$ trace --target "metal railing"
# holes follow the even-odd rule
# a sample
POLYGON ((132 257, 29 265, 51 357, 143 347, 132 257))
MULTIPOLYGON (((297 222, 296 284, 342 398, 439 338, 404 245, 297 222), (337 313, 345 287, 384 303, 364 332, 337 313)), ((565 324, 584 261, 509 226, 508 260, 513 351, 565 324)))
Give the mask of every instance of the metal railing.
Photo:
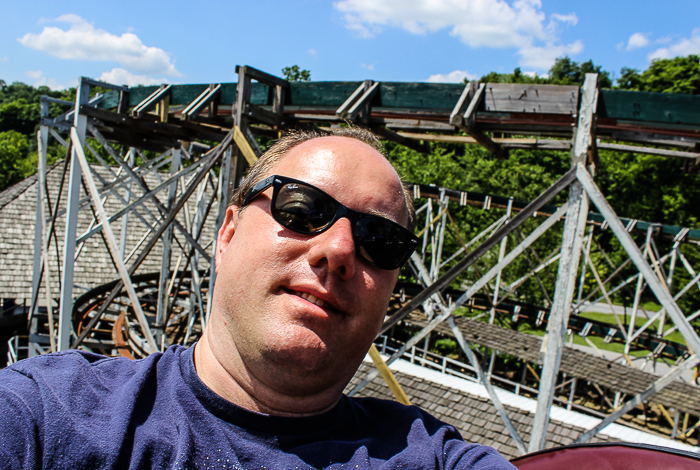
POLYGON ((8 347, 7 358, 6 366, 9 366, 28 356, 28 336, 21 336, 17 335, 10 338, 7 343, 8 347))

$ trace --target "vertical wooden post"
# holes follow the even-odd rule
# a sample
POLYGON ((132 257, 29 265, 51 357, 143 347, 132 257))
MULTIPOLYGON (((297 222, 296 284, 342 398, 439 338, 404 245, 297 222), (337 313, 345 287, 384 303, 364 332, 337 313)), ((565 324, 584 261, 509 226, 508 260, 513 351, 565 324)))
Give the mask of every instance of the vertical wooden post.
MULTIPOLYGON (((62 276, 59 311, 58 346, 59 352, 70 348, 70 336, 72 317, 75 253, 76 243, 77 223, 79 208, 79 199, 82 173, 75 146, 74 144, 72 148, 70 167, 69 185, 66 204, 66 220, 64 242, 62 276)), ((77 133, 80 142, 84 142, 85 138, 87 122, 87 116, 80 113, 80 106, 88 103, 89 99, 90 85, 82 78, 76 92, 76 100, 73 126, 77 133)))
MULTIPOLYGON (((31 299, 36 299, 36 302, 30 306, 30 318, 32 318, 32 324, 29 329, 35 332, 37 324, 35 316, 38 308, 38 295, 37 293, 40 288, 40 280, 42 276, 42 255, 47 256, 42 252, 44 225, 46 215, 44 211, 44 204, 46 185, 45 186, 46 176, 47 154, 48 136, 49 130, 48 126, 42 125, 37 135, 38 143, 38 166, 37 189, 35 228, 33 270, 32 287, 32 295, 31 299)), ((41 101, 41 118, 49 118, 49 103, 45 101, 41 101)), ((29 348, 29 357, 37 355, 38 351, 30 341, 29 348)), ((51 308, 50 304, 46 308, 51 308)))
MULTIPOLYGON (((170 275, 171 255, 172 251, 171 246, 173 234, 173 227, 171 224, 165 231, 162 237, 163 250, 162 254, 157 303, 155 339, 157 345, 162 345, 165 331, 165 324, 168 306, 168 295, 169 291, 167 286, 170 275)), ((172 178, 180 169, 181 165, 181 150, 179 149, 172 149, 170 173, 172 181, 168 189, 168 196, 166 206, 167 211, 171 211, 174 204, 177 192, 178 182, 178 178, 172 178)))
MULTIPOLYGON (((539 389, 537 406, 528 451, 533 452, 544 448, 557 375, 560 367, 561 357, 574 290, 583 241, 583 235, 588 213, 588 198, 580 183, 576 181, 570 185, 569 206, 565 223, 560 260, 554 298, 547 327, 547 333, 543 339, 541 351, 544 355, 544 359, 539 389)), ((577 127, 574 134, 574 144, 572 154, 572 167, 588 162, 594 139, 594 117, 597 101, 598 74, 586 74, 583 87, 577 127)))

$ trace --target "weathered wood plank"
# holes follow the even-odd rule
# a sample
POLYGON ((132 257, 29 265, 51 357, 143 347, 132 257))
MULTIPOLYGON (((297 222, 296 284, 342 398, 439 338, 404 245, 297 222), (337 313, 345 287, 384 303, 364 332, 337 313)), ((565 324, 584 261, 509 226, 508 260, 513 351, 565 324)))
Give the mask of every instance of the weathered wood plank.
POLYGON ((564 114, 571 115, 575 114, 578 107, 579 93, 579 86, 571 86, 520 84, 486 83, 485 98, 480 111, 499 112, 534 113, 555 114, 564 114))
POLYGON ((619 144, 607 143, 598 142, 597 146, 599 149, 612 150, 635 153, 660 156, 697 160, 700 159, 700 153, 679 151, 664 149, 635 146, 619 144))
MULTIPOLYGON (((539 149, 562 150, 567 150, 571 148, 571 142, 566 140, 543 139, 531 138, 492 138, 493 142, 507 148, 524 148, 539 149)), ((439 142, 456 143, 469 145, 474 144, 478 144, 477 140, 470 136, 452 135, 426 134, 403 132, 397 134, 406 138, 434 142, 439 142)))
MULTIPOLYGON (((414 137, 408 137, 390 130, 382 126, 374 126, 370 129, 378 136, 384 139, 393 141, 399 144, 425 154, 430 153, 431 147, 428 141, 430 139, 422 139, 414 137), (422 144, 418 140, 425 140, 422 144)), ((436 136, 430 135, 431 138, 436 136)))

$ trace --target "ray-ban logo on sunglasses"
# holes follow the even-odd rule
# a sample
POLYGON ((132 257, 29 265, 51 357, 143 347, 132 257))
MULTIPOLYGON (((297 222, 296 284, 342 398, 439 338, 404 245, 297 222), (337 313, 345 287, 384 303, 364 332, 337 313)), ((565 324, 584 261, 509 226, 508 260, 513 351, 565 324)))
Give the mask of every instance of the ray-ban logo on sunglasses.
POLYGON ((300 187, 296 184, 288 184, 287 187, 289 189, 297 189, 300 187))

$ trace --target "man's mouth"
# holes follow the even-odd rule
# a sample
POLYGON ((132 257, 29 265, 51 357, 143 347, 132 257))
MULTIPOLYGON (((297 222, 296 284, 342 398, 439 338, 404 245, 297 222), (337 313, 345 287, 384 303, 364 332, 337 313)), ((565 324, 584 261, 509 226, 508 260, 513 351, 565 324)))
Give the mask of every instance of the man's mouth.
POLYGON ((320 299, 311 294, 304 292, 295 292, 294 293, 305 300, 314 304, 322 308, 332 309, 331 305, 327 302, 322 299, 320 299))

